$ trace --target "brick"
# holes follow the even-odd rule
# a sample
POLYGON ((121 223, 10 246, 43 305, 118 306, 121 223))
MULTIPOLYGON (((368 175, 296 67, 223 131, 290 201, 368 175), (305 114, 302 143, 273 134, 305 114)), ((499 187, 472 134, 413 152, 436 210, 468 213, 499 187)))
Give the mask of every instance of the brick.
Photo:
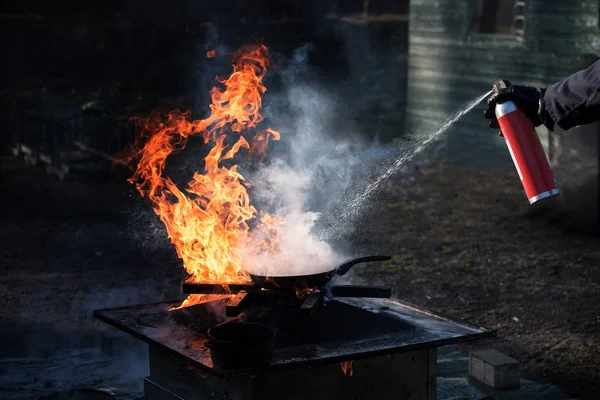
POLYGON ((471 352, 469 358, 469 376, 478 381, 483 383, 488 386, 499 389, 506 389, 520 386, 520 362, 506 355, 495 350, 483 350, 479 351, 471 352))

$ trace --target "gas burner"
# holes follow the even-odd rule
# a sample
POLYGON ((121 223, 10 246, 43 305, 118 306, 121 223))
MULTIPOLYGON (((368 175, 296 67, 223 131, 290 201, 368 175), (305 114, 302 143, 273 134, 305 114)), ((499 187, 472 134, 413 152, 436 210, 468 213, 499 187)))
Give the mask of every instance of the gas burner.
POLYGON ((285 292, 280 292, 276 290, 265 289, 255 284, 232 284, 228 285, 199 283, 184 283, 182 288, 184 294, 229 294, 233 295, 226 306, 226 316, 231 317, 238 316, 242 310, 261 304, 274 304, 281 303, 298 304, 303 315, 312 316, 331 299, 337 297, 378 298, 391 298, 392 292, 391 287, 379 286, 355 285, 329 285, 319 289, 307 289, 293 293, 285 292))

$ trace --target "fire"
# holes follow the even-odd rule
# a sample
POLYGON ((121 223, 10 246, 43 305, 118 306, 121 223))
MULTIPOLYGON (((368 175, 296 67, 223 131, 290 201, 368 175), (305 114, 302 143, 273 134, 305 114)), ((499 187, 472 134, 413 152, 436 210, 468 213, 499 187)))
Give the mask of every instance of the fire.
MULTIPOLYGON (((238 153, 244 151, 255 157, 258 162, 263 161, 270 140, 279 140, 279 133, 269 128, 257 129, 263 118, 260 111, 266 89, 262 82, 268 68, 272 66, 267 47, 259 43, 252 46, 243 47, 233 55, 233 71, 227 79, 216 78, 223 88, 213 87, 211 93, 210 115, 204 120, 191 120, 189 112, 172 111, 165 116, 156 112, 144 119, 135 119, 138 136, 135 144, 122 155, 125 160, 137 162, 137 169, 129 180, 149 202, 164 224, 169 237, 192 282, 229 284, 246 282, 250 279, 243 269, 241 249, 250 242, 249 222, 258 218, 258 212, 251 204, 248 192, 249 185, 233 161, 238 153), (173 152, 183 150, 191 136, 200 136, 210 149, 204 160, 203 172, 196 172, 183 191, 164 173, 167 159, 173 152)), ((262 213, 256 228, 261 230, 263 240, 258 246, 263 251, 269 251, 277 242, 278 220, 267 213, 262 213)), ((191 305, 202 301, 203 296, 190 296, 184 304, 191 305)))
POLYGON ((214 49, 209 51, 206 54, 207 58, 214 58, 216 56, 216 52, 214 49))
POLYGON ((353 361, 351 360, 352 361, 347 361, 341 362, 339 363, 342 369, 343 373, 347 376, 352 376, 353 374, 353 361))
POLYGON ((233 295, 213 294, 190 294, 182 303, 180 306, 171 308, 169 311, 177 310, 191 306, 220 300, 233 297, 233 295))
POLYGON ((318 287, 311 287, 305 282, 299 282, 296 286, 295 290, 297 299, 303 299, 310 295, 314 293, 320 293, 318 287))

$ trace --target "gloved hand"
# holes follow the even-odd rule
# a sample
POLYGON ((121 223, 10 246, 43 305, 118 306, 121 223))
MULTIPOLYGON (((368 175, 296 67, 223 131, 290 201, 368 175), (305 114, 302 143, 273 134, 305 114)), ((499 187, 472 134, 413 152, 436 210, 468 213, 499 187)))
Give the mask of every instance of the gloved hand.
POLYGON ((507 82, 508 87, 499 90, 490 96, 487 102, 488 107, 484 114, 486 119, 490 119, 489 126, 494 129, 499 129, 499 125, 495 115, 495 108, 496 104, 500 104, 509 101, 513 101, 524 113, 531 121, 535 127, 540 126, 543 122, 540 116, 541 112, 541 100, 545 94, 545 89, 539 89, 534 87, 523 85, 511 85, 507 82))

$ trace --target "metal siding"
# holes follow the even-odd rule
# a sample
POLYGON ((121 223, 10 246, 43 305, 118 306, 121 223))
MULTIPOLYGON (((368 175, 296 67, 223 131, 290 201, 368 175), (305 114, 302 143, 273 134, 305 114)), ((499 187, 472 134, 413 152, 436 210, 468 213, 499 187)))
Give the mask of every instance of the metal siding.
MULTIPOLYGON (((591 51, 600 38, 598 27, 598 1, 569 2, 557 0, 530 0, 526 2, 525 40, 479 35, 469 36, 471 8, 469 0, 412 0, 410 10, 407 115, 407 132, 422 134, 427 129, 434 129, 445 116, 490 89, 493 82, 500 78, 536 86, 547 86, 578 70, 582 54, 591 51)), ((502 139, 490 131, 482 117, 485 106, 481 104, 472 112, 464 117, 444 135, 440 145, 447 160, 462 165, 471 165, 506 168, 512 168, 512 163, 502 139)), ((540 137, 547 143, 547 131, 539 129, 540 137)))

